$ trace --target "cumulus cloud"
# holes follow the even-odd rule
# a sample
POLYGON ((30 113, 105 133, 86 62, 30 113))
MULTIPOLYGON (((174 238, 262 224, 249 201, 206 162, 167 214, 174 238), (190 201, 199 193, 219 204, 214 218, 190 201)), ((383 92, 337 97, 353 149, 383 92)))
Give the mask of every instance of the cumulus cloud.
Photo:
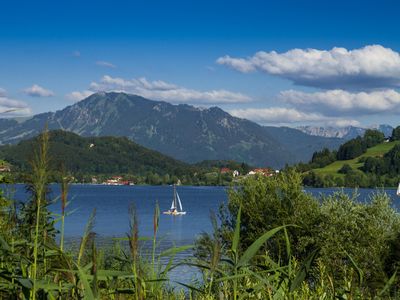
POLYGON ((32 112, 28 105, 24 102, 18 100, 14 100, 9 98, 4 95, 0 95, 0 117, 4 117, 23 116, 30 115, 33 113, 32 112))
POLYGON ((292 125, 298 123, 323 123, 327 125, 342 127, 351 125, 354 126, 359 126, 359 121, 337 117, 328 117, 319 113, 309 113, 300 111, 294 108, 276 107, 271 107, 269 108, 256 108, 238 109, 230 110, 230 113, 234 116, 247 119, 266 125, 292 125))
POLYGON ((379 45, 370 45, 362 48, 352 50, 336 47, 329 50, 307 49, 293 49, 283 53, 278 53, 274 51, 268 52, 261 51, 250 57, 244 58, 236 58, 228 56, 221 57, 216 60, 218 64, 225 65, 244 73, 259 71, 291 80, 295 84, 300 85, 324 88, 359 89, 367 89, 387 87, 400 87, 400 57, 399 53, 379 45))
POLYGON ((76 102, 88 97, 94 93, 93 91, 85 90, 83 91, 74 91, 66 95, 65 97, 69 100, 76 102))
POLYGON ((304 111, 317 111, 326 115, 334 116, 343 115, 351 115, 356 116, 376 114, 389 114, 400 113, 400 93, 391 89, 368 92, 359 92, 353 93, 342 90, 331 90, 319 92, 308 93, 292 90, 284 91, 280 93, 279 98, 288 104, 304 111))
POLYGON ((104 67, 112 68, 116 68, 116 65, 113 64, 109 62, 105 61, 98 61, 97 60, 96 65, 104 67))
POLYGON ((33 85, 23 90, 24 93, 30 96, 35 97, 49 97, 54 96, 54 93, 50 90, 44 88, 36 84, 33 85))
MULTIPOLYGON (((183 87, 160 80, 150 81, 143 77, 141 78, 126 79, 104 75, 99 82, 93 82, 90 84, 89 91, 94 92, 106 92, 115 91, 136 94, 150 99, 163 100, 175 103, 189 102, 201 104, 218 104, 241 103, 252 101, 250 97, 246 95, 221 89, 217 90, 203 91, 196 90, 183 87)), ((83 92, 73 92, 76 94, 69 94, 70 99, 76 99, 84 95, 85 92, 89 94, 88 90, 83 92)))

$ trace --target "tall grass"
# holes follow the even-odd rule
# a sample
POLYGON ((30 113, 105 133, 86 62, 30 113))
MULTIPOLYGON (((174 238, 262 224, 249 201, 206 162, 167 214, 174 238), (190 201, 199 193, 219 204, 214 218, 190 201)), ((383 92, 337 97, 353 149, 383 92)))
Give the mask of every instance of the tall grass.
POLYGON ((34 191, 34 199, 36 202, 36 219, 34 239, 34 247, 33 251, 34 261, 32 267, 31 277, 33 282, 33 287, 31 297, 34 300, 36 299, 37 279, 39 238, 39 232, 41 217, 41 208, 45 200, 45 196, 48 179, 48 154, 49 138, 47 128, 41 135, 40 139, 38 152, 36 152, 32 161, 32 187, 34 191))
POLYGON ((65 173, 65 171, 62 172, 61 185, 61 219, 60 240, 60 249, 62 252, 64 248, 64 244, 65 216, 65 212, 67 204, 68 196, 68 188, 69 190, 68 182, 68 178, 65 173))

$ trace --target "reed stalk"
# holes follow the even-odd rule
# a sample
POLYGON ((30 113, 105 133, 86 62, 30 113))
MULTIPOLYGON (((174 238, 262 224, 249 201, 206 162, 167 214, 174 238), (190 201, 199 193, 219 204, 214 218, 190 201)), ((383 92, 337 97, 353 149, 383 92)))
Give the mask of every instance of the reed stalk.
POLYGON ((79 266, 81 265, 81 261, 83 257, 86 247, 93 231, 94 224, 96 213, 96 208, 94 208, 91 215, 90 216, 88 222, 87 222, 84 234, 82 237, 79 249, 77 260, 77 265, 79 266))
POLYGON ((61 188, 61 220, 60 239, 60 250, 63 251, 64 247, 64 236, 65 216, 65 210, 67 202, 68 190, 68 179, 65 175, 65 171, 62 177, 61 188))
POLYGON ((141 292, 141 284, 139 276, 138 268, 139 258, 139 248, 138 221, 135 206, 131 204, 130 211, 130 225, 131 231, 129 235, 129 243, 131 255, 132 262, 131 266, 134 277, 134 282, 135 296, 135 300, 142 299, 141 292))
POLYGON ((41 135, 39 143, 39 151, 35 153, 34 158, 31 163, 32 167, 32 183, 34 194, 34 199, 36 202, 36 217, 35 224, 34 247, 33 255, 34 257, 34 261, 32 267, 31 277, 33 282, 33 286, 31 295, 31 299, 36 300, 36 293, 37 285, 36 281, 37 277, 38 255, 39 241, 39 234, 41 211, 41 206, 45 200, 45 196, 47 184, 48 176, 48 157, 49 137, 48 132, 46 127, 44 131, 41 135))
POLYGON ((153 217, 153 238, 152 257, 152 274, 153 280, 155 275, 155 269, 154 271, 155 265, 155 258, 156 242, 158 229, 159 223, 160 210, 159 209, 158 201, 157 200, 155 207, 153 217))

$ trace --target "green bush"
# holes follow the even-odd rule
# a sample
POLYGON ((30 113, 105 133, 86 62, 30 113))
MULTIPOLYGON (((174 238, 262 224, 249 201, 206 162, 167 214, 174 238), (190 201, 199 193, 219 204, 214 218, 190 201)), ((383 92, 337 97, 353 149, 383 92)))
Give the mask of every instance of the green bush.
POLYGON ((348 174, 351 170, 352 172, 352 169, 350 165, 348 164, 344 164, 341 169, 339 169, 338 173, 344 174, 348 174))
MULTIPOLYGON (((355 194, 352 198, 342 192, 338 192, 330 196, 319 199, 313 197, 303 191, 300 176, 293 171, 270 178, 260 176, 245 179, 238 188, 232 189, 229 193, 229 200, 226 210, 222 210, 221 215, 222 225, 219 229, 221 241, 221 245, 229 245, 232 238, 238 212, 240 207, 241 213, 241 221, 240 232, 242 249, 249 247, 254 240, 265 232, 283 225, 293 224, 297 226, 288 228, 287 235, 291 243, 290 254, 286 244, 285 234, 281 233, 272 238, 263 246, 261 253, 267 253, 273 259, 279 259, 288 262, 285 258, 290 255, 300 262, 306 260, 314 250, 318 250, 318 261, 334 282, 335 288, 343 291, 352 269, 353 274, 358 274, 358 279, 352 278, 362 286, 364 297, 371 297, 384 287, 386 283, 393 274, 394 270, 386 265, 394 260, 399 264, 400 255, 393 255, 394 249, 393 242, 400 234, 400 216, 391 206, 390 198, 385 193, 377 193, 370 199, 357 199, 355 194)), ((316 282, 321 279, 320 269, 315 269, 309 273, 311 282, 316 282)), ((360 171, 351 171, 349 175, 359 175, 360 171)))

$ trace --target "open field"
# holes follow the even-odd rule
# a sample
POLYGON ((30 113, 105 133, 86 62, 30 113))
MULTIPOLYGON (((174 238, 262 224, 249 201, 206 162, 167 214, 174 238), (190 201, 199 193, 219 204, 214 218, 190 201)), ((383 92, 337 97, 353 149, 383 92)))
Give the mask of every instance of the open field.
POLYGON ((382 156, 393 148, 395 145, 400 143, 400 141, 395 141, 393 142, 386 142, 370 148, 365 153, 360 156, 350 160, 342 160, 336 161, 322 168, 314 169, 315 173, 319 175, 327 175, 329 174, 338 177, 344 176, 343 174, 339 174, 338 171, 342 168, 344 164, 350 165, 353 169, 357 169, 363 166, 364 162, 359 162, 361 158, 368 157, 373 157, 382 156))

